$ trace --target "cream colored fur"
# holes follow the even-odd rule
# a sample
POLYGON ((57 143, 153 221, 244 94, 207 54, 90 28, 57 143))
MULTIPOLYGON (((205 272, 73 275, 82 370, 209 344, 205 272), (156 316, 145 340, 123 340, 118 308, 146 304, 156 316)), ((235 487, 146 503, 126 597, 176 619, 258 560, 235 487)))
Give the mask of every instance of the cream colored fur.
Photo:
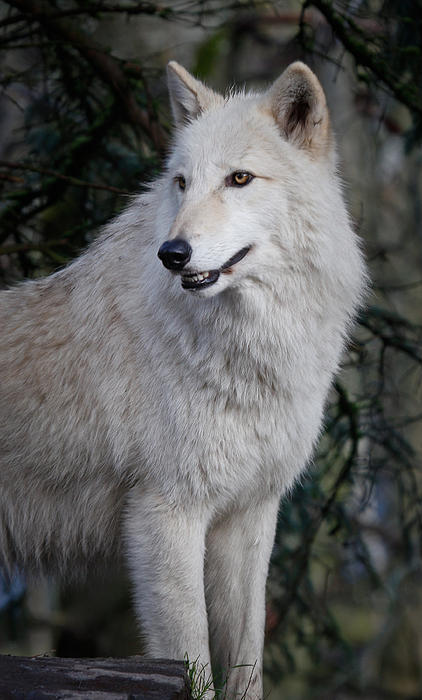
MULTIPOLYGON (((220 669, 241 664, 255 664, 246 698, 262 698, 262 661, 265 585, 280 497, 290 489, 310 459, 320 430, 325 402, 349 328, 364 289, 364 268, 358 244, 349 222, 335 168, 335 154, 323 92, 313 73, 301 63, 293 64, 265 94, 232 93, 224 100, 175 63, 169 64, 169 83, 177 133, 163 175, 116 218, 78 260, 49 278, 24 283, 0 295, 0 551, 7 567, 73 569, 91 558, 124 552, 131 575, 137 612, 150 654, 163 657, 199 659, 220 669), (248 254, 210 286, 193 292, 182 289, 180 275, 163 268, 156 254, 162 243, 171 238, 186 238, 193 250, 187 269, 195 273, 219 268, 243 247, 252 246, 248 254), (225 178, 235 171, 248 171, 256 177, 245 187, 228 187, 225 178), (185 177, 184 192, 174 179, 185 177)), ((229 675, 228 699, 246 690, 251 667, 233 670, 229 675)))

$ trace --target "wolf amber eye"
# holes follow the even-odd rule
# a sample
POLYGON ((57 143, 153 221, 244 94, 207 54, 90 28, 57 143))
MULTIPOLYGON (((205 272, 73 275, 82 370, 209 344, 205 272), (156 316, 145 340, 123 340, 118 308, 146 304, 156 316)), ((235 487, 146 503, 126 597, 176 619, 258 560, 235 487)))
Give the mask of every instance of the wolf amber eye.
POLYGON ((175 182, 177 182, 181 190, 185 190, 186 186, 186 181, 184 177, 182 176, 176 176, 175 178, 175 182))
POLYGON ((226 178, 226 185, 231 186, 237 187, 241 187, 246 185, 250 183, 254 176, 251 173, 239 171, 233 173, 226 178))

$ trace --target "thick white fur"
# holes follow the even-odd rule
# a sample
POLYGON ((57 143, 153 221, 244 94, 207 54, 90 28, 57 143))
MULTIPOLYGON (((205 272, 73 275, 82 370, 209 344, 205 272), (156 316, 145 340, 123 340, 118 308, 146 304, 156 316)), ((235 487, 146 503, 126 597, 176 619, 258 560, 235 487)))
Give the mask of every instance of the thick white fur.
MULTIPOLYGON (((232 94, 224 100, 172 62, 169 69, 172 104, 178 128, 164 174, 107 227, 97 241, 69 267, 45 279, 25 283, 0 295, 0 549, 6 566, 74 568, 88 558, 124 550, 132 577, 136 607, 150 654, 209 662, 211 648, 214 668, 255 663, 246 698, 262 698, 261 671, 264 623, 265 584, 280 496, 290 488, 310 458, 321 426, 324 404, 352 320, 364 288, 364 267, 356 238, 350 226, 335 169, 335 159, 324 96, 316 78, 303 64, 293 64, 266 94, 232 94), (244 246, 252 245, 251 251, 213 286, 194 292, 182 290, 180 276, 165 269, 156 256, 160 244, 173 237, 186 238, 194 250, 187 270, 202 271, 219 268, 244 246), (249 171, 257 177, 243 188, 227 187, 224 179, 234 171, 249 171), (180 174, 187 180, 184 193, 173 179, 180 174)), ((231 671, 227 697, 244 693, 252 667, 231 671)))

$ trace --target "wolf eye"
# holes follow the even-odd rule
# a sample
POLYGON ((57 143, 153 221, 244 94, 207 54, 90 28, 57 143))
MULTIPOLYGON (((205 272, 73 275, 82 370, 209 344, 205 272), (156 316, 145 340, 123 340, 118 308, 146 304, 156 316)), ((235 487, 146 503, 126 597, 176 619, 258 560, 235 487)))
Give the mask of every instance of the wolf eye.
POLYGON ((226 178, 226 185, 234 187, 242 187, 250 183, 255 177, 250 173, 241 171, 238 171, 233 173, 226 178))
POLYGON ((185 190, 186 186, 186 181, 184 177, 180 175, 174 178, 175 182, 177 182, 181 190, 185 190))

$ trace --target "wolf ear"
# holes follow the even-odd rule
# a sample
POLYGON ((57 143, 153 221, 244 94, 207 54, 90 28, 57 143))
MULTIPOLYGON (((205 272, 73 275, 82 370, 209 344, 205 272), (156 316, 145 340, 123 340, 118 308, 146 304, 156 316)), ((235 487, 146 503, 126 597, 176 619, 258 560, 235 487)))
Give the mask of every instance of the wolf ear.
POLYGON ((194 77, 180 65, 174 61, 170 61, 167 66, 168 86, 171 106, 174 119, 177 126, 182 126, 188 121, 194 118, 211 107, 217 105, 222 102, 223 98, 194 77))
POLYGON ((331 133, 329 115, 323 90, 318 80, 312 71, 303 62, 293 62, 283 73, 270 88, 269 93, 271 111, 280 130, 287 140, 293 143, 299 148, 306 150, 316 157, 328 155, 333 145, 331 133))

